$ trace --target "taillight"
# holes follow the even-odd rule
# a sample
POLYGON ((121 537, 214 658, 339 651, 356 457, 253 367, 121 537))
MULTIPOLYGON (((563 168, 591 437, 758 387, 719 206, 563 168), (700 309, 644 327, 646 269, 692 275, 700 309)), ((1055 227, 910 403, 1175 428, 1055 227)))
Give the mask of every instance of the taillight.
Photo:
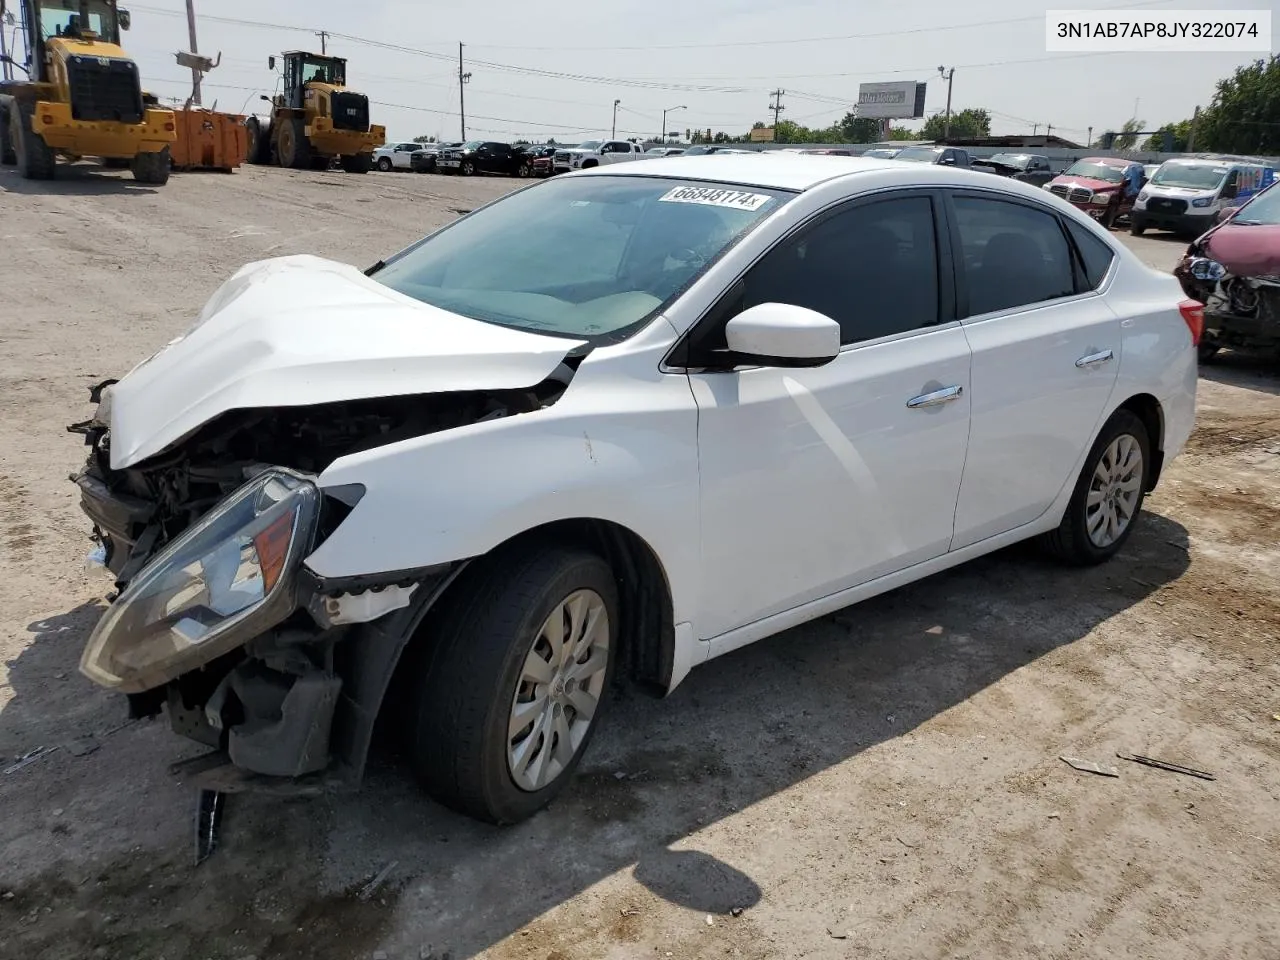
POLYGON ((1179 305, 1179 310, 1191 334, 1193 345, 1198 347, 1203 333, 1204 325, 1204 304, 1193 300, 1184 300, 1179 305))

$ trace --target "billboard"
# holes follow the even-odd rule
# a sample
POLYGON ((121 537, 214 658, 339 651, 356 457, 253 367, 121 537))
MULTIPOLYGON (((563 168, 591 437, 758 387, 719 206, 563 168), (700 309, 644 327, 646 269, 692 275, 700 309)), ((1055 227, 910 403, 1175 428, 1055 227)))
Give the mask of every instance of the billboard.
POLYGON ((752 128, 749 133, 751 142, 772 142, 775 138, 775 132, 773 127, 766 127, 762 128, 752 128))
POLYGON ((913 81, 870 83, 860 85, 856 116, 862 118, 895 119, 917 119, 923 117, 926 83, 913 81))

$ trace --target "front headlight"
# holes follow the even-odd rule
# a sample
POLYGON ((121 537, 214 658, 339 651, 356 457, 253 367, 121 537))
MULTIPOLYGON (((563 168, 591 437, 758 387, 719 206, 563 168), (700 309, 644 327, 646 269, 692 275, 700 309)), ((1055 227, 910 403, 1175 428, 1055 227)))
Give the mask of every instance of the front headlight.
POLYGON ((1091 202, 1095 204, 1104 203, 1110 203, 1114 193, 1113 191, 1107 191, 1105 192, 1096 192, 1092 195, 1091 202))
POLYGON ((314 537, 320 499, 316 486, 293 472, 271 469, 237 490, 160 553, 136 576, 98 622, 83 654, 80 671, 100 685, 131 694, 155 688, 232 650, 286 618, 296 607, 295 572, 314 537))
POLYGON ((1199 197, 1201 198, 1196 198, 1191 201, 1191 205, 1194 207, 1201 208, 1208 207, 1213 204, 1214 198, 1212 197, 1199 197))
POLYGON ((1148 192, 1145 189, 1139 192, 1137 199, 1140 202, 1144 202, 1148 200, 1149 196, 1148 192))

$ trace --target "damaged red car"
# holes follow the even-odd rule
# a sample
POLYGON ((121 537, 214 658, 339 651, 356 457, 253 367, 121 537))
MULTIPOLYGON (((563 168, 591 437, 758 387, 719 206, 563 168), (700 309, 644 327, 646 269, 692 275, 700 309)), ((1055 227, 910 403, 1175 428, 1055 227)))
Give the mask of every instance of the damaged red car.
POLYGON ((1210 362, 1222 347, 1268 354, 1280 360, 1280 192, 1274 184, 1240 207, 1223 209, 1220 222, 1192 243, 1174 272, 1187 295, 1205 304, 1203 335, 1198 348, 1201 362, 1210 362))
MULTIPOLYGON (((1135 167, 1141 168, 1141 164, 1121 158, 1105 157, 1093 157, 1080 160, 1044 185, 1044 189, 1062 198, 1111 230, 1122 217, 1129 215, 1135 198, 1124 196, 1124 177, 1135 167)), ((1142 173, 1144 186, 1146 173, 1142 173)))

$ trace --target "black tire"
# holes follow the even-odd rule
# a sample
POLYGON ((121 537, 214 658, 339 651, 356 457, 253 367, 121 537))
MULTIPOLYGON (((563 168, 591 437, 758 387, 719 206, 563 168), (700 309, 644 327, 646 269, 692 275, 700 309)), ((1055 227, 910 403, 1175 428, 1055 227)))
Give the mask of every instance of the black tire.
POLYGON ((1131 214, 1130 231, 1131 235, 1138 237, 1140 237, 1144 235, 1146 231, 1146 224, 1134 219, 1133 219, 1131 214))
POLYGON ((279 166, 296 169, 306 169, 310 167, 313 159, 310 145, 305 136, 305 121, 301 118, 281 118, 278 142, 279 166))
POLYGON ((372 168, 372 155, 367 153, 345 156, 341 157, 341 165, 343 170, 348 173, 361 174, 367 174, 372 168))
POLYGON ((1209 365, 1215 362, 1221 347, 1220 345, 1202 338, 1197 349, 1198 362, 1202 364, 1209 365))
POLYGON ((269 124, 264 124, 257 116, 251 116, 246 121, 246 127, 248 135, 247 162, 254 165, 271 165, 271 149, 269 124))
POLYGON ((409 707, 409 750, 415 770, 426 791, 437 801, 462 814, 490 823, 514 825, 546 807, 572 778, 605 709, 617 660, 618 597, 615 574, 601 557, 583 550, 549 544, 515 546, 480 561, 446 594, 431 634, 408 664, 415 700, 409 707), (508 764, 510 713, 524 665, 550 613, 575 591, 592 590, 602 599, 609 618, 609 652, 599 704, 576 752, 554 779, 541 789, 529 792, 517 786, 508 764))
POLYGON ((1121 549, 1140 521, 1152 465, 1150 437, 1142 420, 1129 410, 1121 409, 1114 414, 1104 426, 1089 453, 1059 527, 1040 538, 1041 546, 1053 557, 1065 563, 1078 566, 1096 565, 1109 559, 1121 549), (1113 542, 1105 546, 1099 546, 1090 538, 1087 528, 1087 502, 1095 473, 1104 454, 1114 441, 1125 435, 1136 439, 1142 458, 1142 476, 1132 516, 1127 526, 1113 542))
POLYGON ((326 171, 330 169, 332 165, 332 158, 328 157, 322 157, 312 156, 310 164, 310 169, 317 171, 326 171))
POLYGON ((460 165, 459 171, 462 176, 473 176, 476 172, 474 163, 469 160, 463 160, 460 165))
POLYGON ((42 138, 31 129, 31 121, 34 113, 29 105, 16 101, 9 110, 9 128, 10 140, 19 174, 26 180, 52 180, 55 176, 56 166, 55 155, 42 138))
POLYGON ((389 172, 393 169, 393 164, 390 158, 384 156, 379 159, 377 165, 378 169, 383 172, 389 172))
POLYGON ((598 164, 597 160, 591 159, 583 162, 581 169, 590 169, 596 167, 598 164))
POLYGON ((170 147, 166 146, 157 152, 139 153, 133 159, 130 166, 134 178, 137 182, 160 186, 165 185, 169 180, 171 169, 170 147))
POLYGON ((532 171, 531 165, 526 161, 520 163, 517 169, 517 176, 520 178, 530 178, 532 171))
POLYGON ((131 159, 119 158, 102 158, 102 166, 106 169, 125 169, 130 167, 132 163, 131 159))
POLYGON ((8 108, 0 108, 0 165, 11 166, 16 164, 16 155, 13 146, 9 127, 8 108))

